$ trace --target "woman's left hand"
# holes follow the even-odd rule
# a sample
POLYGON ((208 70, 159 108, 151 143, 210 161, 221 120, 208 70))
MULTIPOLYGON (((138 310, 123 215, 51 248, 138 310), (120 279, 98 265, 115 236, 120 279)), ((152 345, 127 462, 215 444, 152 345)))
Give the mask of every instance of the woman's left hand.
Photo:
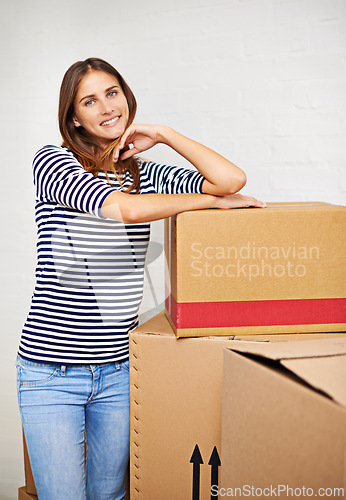
POLYGON ((121 137, 115 151, 113 159, 115 163, 118 161, 120 152, 126 145, 132 144, 134 146, 122 154, 120 159, 124 160, 134 155, 149 149, 151 148, 159 142, 159 134, 157 125, 143 125, 131 124, 125 131, 121 137))

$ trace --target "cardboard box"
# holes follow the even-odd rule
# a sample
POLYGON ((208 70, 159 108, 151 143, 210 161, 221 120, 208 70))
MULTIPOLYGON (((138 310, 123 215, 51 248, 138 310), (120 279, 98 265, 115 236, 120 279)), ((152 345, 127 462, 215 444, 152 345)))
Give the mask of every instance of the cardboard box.
POLYGON ((30 462, 28 455, 27 447, 25 438, 24 431, 22 433, 23 437, 23 441, 24 463, 25 481, 25 485, 26 493, 27 493, 31 495, 37 496, 37 493, 32 473, 30 462))
POLYGON ((38 500, 38 498, 36 495, 32 495, 26 492, 26 488, 25 486, 18 488, 18 500, 38 500))
MULTIPOLYGON (((131 500, 163 499, 168 500, 190 500, 196 498, 200 500, 210 500, 211 480, 215 481, 220 468, 219 461, 221 437, 222 383, 223 351, 224 347, 231 347, 234 341, 242 337, 229 337, 221 336, 177 339, 163 311, 130 333, 130 393, 131 415, 131 439, 130 454, 131 500)), ((246 344, 253 342, 263 344, 270 340, 281 341, 292 339, 292 335, 263 336, 260 343, 257 336, 246 336, 246 344)), ((297 334, 295 338, 316 338, 316 334, 297 334)), ((329 334, 340 338, 343 334, 329 334)))
POLYGON ((311 341, 279 343, 234 342, 231 347, 224 350, 224 374, 223 387, 221 479, 219 496, 248 496, 252 492, 251 498, 274 496, 289 498, 301 496, 319 496, 319 489, 324 488, 326 497, 345 498, 346 488, 346 338, 311 341))
POLYGON ((165 221, 166 285, 166 310, 177 337, 215 335, 346 331, 346 251, 346 207, 317 202, 312 203, 270 203, 266 209, 247 208, 234 210, 200 210, 181 213, 165 221))

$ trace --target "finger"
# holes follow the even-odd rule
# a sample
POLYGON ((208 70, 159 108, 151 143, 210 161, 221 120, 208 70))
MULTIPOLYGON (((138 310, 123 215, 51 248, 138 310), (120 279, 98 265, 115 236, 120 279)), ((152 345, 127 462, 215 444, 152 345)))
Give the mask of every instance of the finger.
POLYGON ((132 133, 132 130, 130 129, 131 125, 124 133, 121 137, 118 143, 115 151, 113 157, 113 161, 116 162, 118 161, 120 152, 125 146, 131 143, 131 141, 129 138, 132 133))
POLYGON ((117 147, 115 151, 113 156, 113 160, 115 163, 119 160, 120 148, 117 147))
POLYGON ((119 144, 118 143, 119 150, 123 149, 124 146, 132 142, 132 137, 135 132, 133 125, 130 125, 124 132, 120 139, 119 144))
POLYGON ((261 208, 265 208, 268 206, 263 202, 259 200, 255 199, 254 200, 249 206, 251 206, 261 208))
POLYGON ((118 152, 124 148, 124 147, 132 141, 128 140, 129 136, 129 134, 127 134, 125 135, 127 136, 123 135, 117 147, 118 152))
POLYGON ((140 151, 136 150, 138 149, 134 147, 126 151, 122 154, 120 158, 122 161, 133 156, 140 151))
POLYGON ((113 157, 113 162, 115 162, 115 164, 118 160, 119 156, 119 147, 117 146, 114 152, 113 157))
POLYGON ((266 207, 266 204, 263 202, 254 198, 253 201, 253 206, 260 207, 262 208, 263 206, 263 208, 266 207))

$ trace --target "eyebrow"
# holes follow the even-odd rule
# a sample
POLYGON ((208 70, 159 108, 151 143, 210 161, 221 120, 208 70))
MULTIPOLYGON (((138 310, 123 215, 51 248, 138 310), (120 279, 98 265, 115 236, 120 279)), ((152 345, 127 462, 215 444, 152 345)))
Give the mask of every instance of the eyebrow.
MULTIPOLYGON (((86 96, 85 96, 80 99, 79 103, 81 103, 83 100, 93 98, 95 97, 95 94, 91 94, 86 96)), ((114 85, 110 87, 105 90, 105 93, 107 93, 113 89, 116 88, 121 88, 117 85, 114 85)))

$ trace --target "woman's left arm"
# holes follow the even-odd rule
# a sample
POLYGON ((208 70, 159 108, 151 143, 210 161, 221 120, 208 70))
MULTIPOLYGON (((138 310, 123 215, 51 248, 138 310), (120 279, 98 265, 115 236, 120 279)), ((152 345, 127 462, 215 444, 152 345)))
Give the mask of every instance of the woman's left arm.
POLYGON ((121 155, 122 160, 151 148, 156 144, 161 143, 168 145, 194 165, 205 178, 202 187, 204 193, 221 196, 237 193, 246 183, 246 175, 244 171, 222 156, 205 146, 193 140, 186 137, 169 127, 160 125, 131 125, 125 132, 119 141, 114 160, 117 161, 120 151, 124 146, 132 143, 134 147, 121 155))

